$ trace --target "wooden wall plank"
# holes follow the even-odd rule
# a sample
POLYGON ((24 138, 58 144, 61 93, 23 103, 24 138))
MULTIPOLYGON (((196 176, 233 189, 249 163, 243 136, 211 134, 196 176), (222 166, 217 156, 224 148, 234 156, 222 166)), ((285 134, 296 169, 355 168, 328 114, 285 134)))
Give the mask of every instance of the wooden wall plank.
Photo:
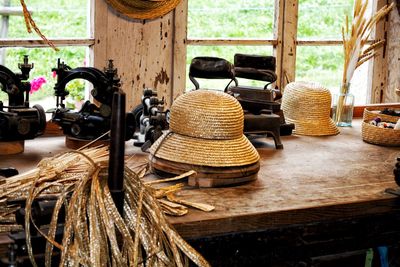
POLYGON ((174 12, 174 17, 173 56, 173 64, 172 87, 171 89, 172 93, 170 97, 170 104, 180 95, 185 92, 186 88, 186 62, 187 58, 186 54, 187 36, 187 27, 188 5, 188 0, 182 0, 180 4, 177 7, 174 12))
POLYGON ((283 40, 284 8, 285 0, 275 0, 274 24, 274 38, 276 41, 276 45, 274 46, 273 53, 276 59, 276 71, 277 77, 276 86, 282 90, 283 92, 283 87, 281 87, 282 81, 282 58, 283 40))
MULTIPOLYGON (((373 61, 372 75, 370 75, 372 85, 371 90, 367 91, 371 93, 367 98, 367 102, 369 97, 369 103, 382 103, 384 93, 387 87, 387 73, 388 69, 386 48, 382 47, 384 48, 379 49, 373 61)), ((386 39, 387 33, 387 21, 384 19, 377 23, 375 30, 375 40, 379 41, 380 40, 386 39)), ((376 10, 378 10, 383 6, 387 4, 388 0, 375 0, 376 10)))
POLYGON ((400 28, 400 10, 396 10, 396 6, 389 16, 389 22, 387 34, 387 38, 388 40, 387 45, 388 61, 387 86, 387 90, 383 100, 386 102, 400 102, 400 38, 399 34, 400 28))
POLYGON ((131 19, 117 12, 107 5, 105 1, 96 1, 95 18, 94 17, 95 27, 94 35, 95 37, 95 43, 93 49, 95 55, 94 66, 100 69, 105 67, 108 59, 114 60, 114 64, 118 70, 118 74, 121 80, 122 90, 127 94, 127 110, 130 110, 140 103, 142 94, 144 88, 152 88, 157 90, 159 97, 165 97, 168 106, 170 104, 172 72, 173 26, 173 11, 163 17, 152 20, 137 20, 131 19))
POLYGON ((284 0, 284 13, 283 22, 282 57, 281 75, 280 79, 281 83, 281 88, 285 87, 288 81, 294 81, 295 79, 296 50, 297 33, 298 15, 298 0, 284 0))

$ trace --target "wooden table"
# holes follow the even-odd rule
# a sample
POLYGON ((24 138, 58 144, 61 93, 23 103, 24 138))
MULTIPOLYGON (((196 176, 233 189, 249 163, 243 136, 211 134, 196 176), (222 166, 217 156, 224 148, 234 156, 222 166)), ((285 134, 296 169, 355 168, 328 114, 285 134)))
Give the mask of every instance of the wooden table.
MULTIPOLYGON (((392 174, 396 158, 400 156, 400 148, 374 146, 363 142, 361 138, 360 121, 355 121, 353 128, 341 128, 341 135, 327 137, 287 136, 282 138, 284 150, 275 150, 272 139, 254 139, 253 143, 261 155, 261 167, 257 181, 234 187, 203 189, 189 188, 179 194, 182 198, 214 205, 217 209, 209 213, 193 210, 183 217, 170 217, 170 221, 181 235, 192 244, 215 266, 244 266, 264 264, 273 265, 282 261, 286 262, 311 264, 317 258, 321 259, 327 255, 338 255, 360 251, 380 245, 397 245, 400 239, 400 203, 397 197, 383 192, 387 188, 397 188, 392 174)), ((0 157, 0 167, 15 166, 21 171, 30 170, 42 157, 49 156, 64 150, 64 139, 60 137, 48 137, 25 141, 25 153, 18 155, 0 157)), ((130 140, 127 144, 127 153, 137 152, 130 140)))

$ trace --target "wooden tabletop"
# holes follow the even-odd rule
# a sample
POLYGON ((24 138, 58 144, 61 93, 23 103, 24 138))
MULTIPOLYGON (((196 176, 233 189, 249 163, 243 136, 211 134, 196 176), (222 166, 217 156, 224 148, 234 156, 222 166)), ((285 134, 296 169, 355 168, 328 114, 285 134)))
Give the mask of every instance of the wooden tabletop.
MULTIPOLYGON (((210 204, 216 207, 215 211, 209 213, 191 209, 188 215, 181 217, 169 217, 170 221, 184 238, 196 238, 238 232, 256 231, 270 229, 288 225, 368 215, 387 212, 397 205, 395 197, 384 192, 387 187, 397 188, 392 174, 396 158, 400 156, 400 148, 378 146, 364 143, 361 138, 360 121, 355 121, 352 128, 340 128, 341 132, 338 136, 321 137, 299 136, 294 135, 282 137, 284 150, 275 150, 272 138, 263 138, 252 140, 261 157, 261 168, 256 181, 235 187, 201 189, 189 188, 179 193, 180 197, 188 200, 210 204)), ((0 156, 0 167, 15 166, 20 172, 32 169, 43 157, 52 156, 66 149, 63 137, 47 137, 25 141, 25 152, 18 155, 0 156)), ((133 148, 132 141, 127 141, 127 154, 139 151, 133 148)), ((143 159, 147 157, 146 153, 142 155, 143 159)))

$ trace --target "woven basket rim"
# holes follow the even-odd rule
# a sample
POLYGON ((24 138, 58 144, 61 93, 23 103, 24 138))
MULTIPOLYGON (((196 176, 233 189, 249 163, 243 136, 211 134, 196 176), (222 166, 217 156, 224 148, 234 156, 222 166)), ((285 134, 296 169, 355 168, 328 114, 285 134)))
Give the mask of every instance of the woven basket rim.
POLYGON ((396 130, 389 128, 384 128, 378 127, 369 123, 369 121, 363 120, 362 125, 362 138, 365 142, 377 145, 390 146, 400 146, 400 130, 396 130))
POLYGON ((107 3, 117 11, 130 18, 137 19, 153 19, 158 18, 168 13, 175 8, 179 4, 181 0, 170 0, 160 1, 138 0, 106 0, 107 3))

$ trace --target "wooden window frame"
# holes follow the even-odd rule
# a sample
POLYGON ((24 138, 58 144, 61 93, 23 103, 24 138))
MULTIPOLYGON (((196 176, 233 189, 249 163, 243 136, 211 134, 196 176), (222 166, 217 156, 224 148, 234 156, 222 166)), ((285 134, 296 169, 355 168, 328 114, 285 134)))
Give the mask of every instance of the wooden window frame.
MULTIPOLYGON (((185 29, 180 29, 180 35, 186 36, 185 45, 250 45, 269 45, 273 46, 273 54, 277 59, 276 73, 278 78, 276 84, 280 88, 284 88, 288 82, 295 80, 296 64, 296 54, 297 46, 337 46, 342 44, 342 40, 315 40, 309 39, 305 40, 297 39, 298 13, 298 0, 275 0, 274 31, 273 39, 240 39, 218 38, 187 38, 187 23, 188 0, 184 0, 183 8, 186 9, 186 16, 180 17, 175 25, 181 24, 186 25, 185 29)), ((383 48, 380 56, 374 58, 369 69, 369 79, 367 83, 371 88, 367 93, 367 103, 382 103, 384 91, 387 90, 387 77, 388 73, 387 64, 386 50, 383 48)), ((381 40, 385 38, 386 34, 386 30, 388 22, 383 20, 376 25, 374 40, 381 40)), ((387 4, 387 0, 374 0, 373 5, 378 9, 387 4)), ((186 69, 182 67, 174 70, 186 74, 186 69)), ((176 56, 182 58, 181 49, 176 56)), ((186 63, 186 52, 184 56, 186 63)))

